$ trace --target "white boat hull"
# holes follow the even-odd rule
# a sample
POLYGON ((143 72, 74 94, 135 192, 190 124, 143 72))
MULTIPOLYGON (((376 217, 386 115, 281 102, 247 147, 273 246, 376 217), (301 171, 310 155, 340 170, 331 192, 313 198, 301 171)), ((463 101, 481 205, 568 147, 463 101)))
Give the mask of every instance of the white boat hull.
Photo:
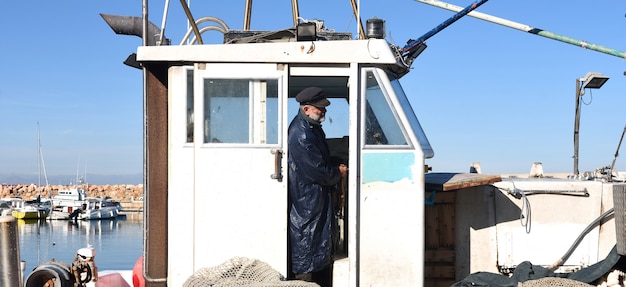
POLYGON ((110 219, 115 218, 119 215, 119 211, 116 207, 110 206, 112 207, 107 207, 95 210, 89 210, 82 212, 84 213, 79 214, 78 219, 85 220, 89 220, 110 219))

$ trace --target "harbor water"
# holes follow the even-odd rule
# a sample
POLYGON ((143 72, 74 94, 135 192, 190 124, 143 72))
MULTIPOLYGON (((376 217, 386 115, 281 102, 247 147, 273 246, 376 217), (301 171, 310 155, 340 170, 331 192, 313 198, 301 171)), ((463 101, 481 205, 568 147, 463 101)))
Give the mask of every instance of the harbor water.
POLYGON ((116 219, 84 221, 64 220, 18 220, 18 234, 21 260, 25 262, 24 279, 39 265, 53 260, 70 265, 75 257, 77 250, 90 245, 96 250, 95 262, 99 271, 110 270, 131 270, 142 254, 143 248, 143 213, 137 213, 131 212, 116 219))

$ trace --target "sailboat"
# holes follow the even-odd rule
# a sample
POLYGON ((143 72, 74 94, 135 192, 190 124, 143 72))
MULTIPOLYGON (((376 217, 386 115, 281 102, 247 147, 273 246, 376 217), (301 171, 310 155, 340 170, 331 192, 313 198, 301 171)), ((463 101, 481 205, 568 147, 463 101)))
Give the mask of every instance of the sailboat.
POLYGON ((46 186, 44 189, 49 191, 49 186, 43 158, 43 154, 41 146, 40 135, 39 122, 37 122, 38 144, 38 168, 39 176, 38 189, 40 190, 36 200, 25 200, 17 197, 8 199, 11 204, 12 209, 11 214, 18 219, 43 219, 47 218, 50 212, 50 208, 46 206, 50 203, 49 199, 42 199, 41 192, 41 171, 43 167, 46 186))

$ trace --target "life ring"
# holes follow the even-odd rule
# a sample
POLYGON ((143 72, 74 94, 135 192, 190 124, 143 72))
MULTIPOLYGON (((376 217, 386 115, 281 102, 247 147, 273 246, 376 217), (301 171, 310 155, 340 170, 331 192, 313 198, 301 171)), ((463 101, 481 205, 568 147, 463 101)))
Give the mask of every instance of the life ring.
POLYGON ((144 287, 145 285, 145 279, 143 275, 143 256, 140 256, 138 260, 136 262, 133 269, 132 275, 132 279, 133 287, 144 287))

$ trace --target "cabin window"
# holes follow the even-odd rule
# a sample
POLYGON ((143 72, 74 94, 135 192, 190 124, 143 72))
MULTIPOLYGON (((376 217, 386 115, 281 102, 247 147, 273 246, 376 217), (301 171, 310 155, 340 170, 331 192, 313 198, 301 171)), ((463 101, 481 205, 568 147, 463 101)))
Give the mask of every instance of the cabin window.
POLYGON ((193 122, 194 110, 193 87, 193 70, 189 69, 187 72, 187 89, 186 87, 187 93, 187 126, 186 133, 187 143, 193 143, 193 133, 194 127, 193 122))
POLYGON ((204 143, 267 144, 278 144, 278 80, 274 79, 204 79, 204 126, 203 133, 204 143))
POLYGON ((408 141, 400 125, 396 114, 390 103, 389 99, 385 92, 379 83, 375 73, 371 70, 366 71, 366 85, 365 96, 366 100, 365 107, 365 145, 372 145, 399 146, 408 146, 408 141))

